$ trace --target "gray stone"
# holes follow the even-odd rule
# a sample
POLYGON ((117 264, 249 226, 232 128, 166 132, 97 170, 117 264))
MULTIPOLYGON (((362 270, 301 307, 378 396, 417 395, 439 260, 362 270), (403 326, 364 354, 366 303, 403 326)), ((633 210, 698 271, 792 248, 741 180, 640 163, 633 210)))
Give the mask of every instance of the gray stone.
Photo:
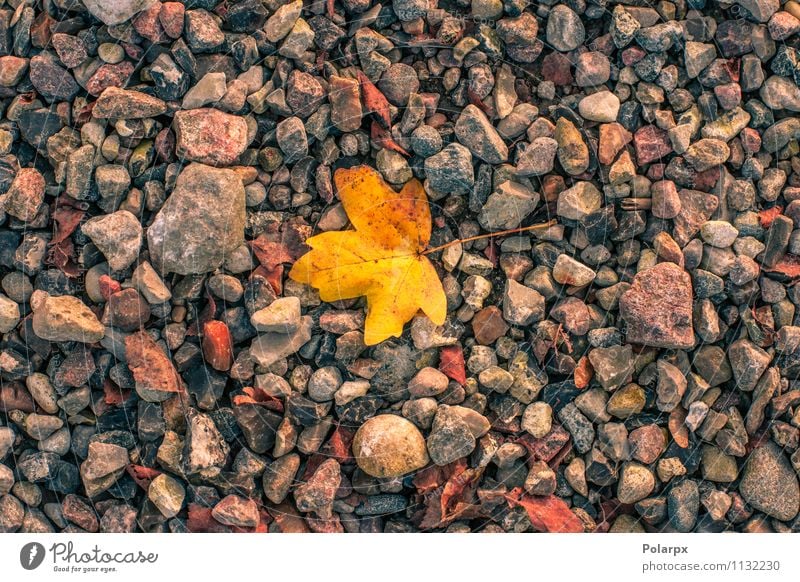
POLYGON ((478 215, 478 221, 485 230, 492 231, 506 230, 518 227, 534 210, 539 201, 540 197, 538 193, 519 183, 506 180, 489 197, 478 215))
POLYGON ((111 214, 95 217, 86 222, 81 228, 82 232, 89 237, 106 258, 111 269, 115 271, 120 271, 125 269, 133 263, 138 257, 142 241, 142 228, 138 218, 126 210, 120 210, 111 214))
POLYGON ((458 140, 480 159, 492 164, 499 164, 508 161, 508 149, 502 138, 483 112, 475 105, 469 104, 462 110, 455 125, 455 134, 458 140))
POLYGON ((755 449, 750 455, 745 464, 739 490, 745 501, 755 509, 761 511, 774 518, 784 521, 790 521, 796 517, 800 508, 800 488, 797 475, 788 460, 779 447, 771 442, 755 449))
POLYGON ((156 265, 163 271, 184 274, 205 273, 219 267, 228 255, 244 242, 245 202, 245 192, 240 177, 231 170, 215 168, 194 162, 186 167, 178 177, 175 188, 148 229, 148 247, 156 265))

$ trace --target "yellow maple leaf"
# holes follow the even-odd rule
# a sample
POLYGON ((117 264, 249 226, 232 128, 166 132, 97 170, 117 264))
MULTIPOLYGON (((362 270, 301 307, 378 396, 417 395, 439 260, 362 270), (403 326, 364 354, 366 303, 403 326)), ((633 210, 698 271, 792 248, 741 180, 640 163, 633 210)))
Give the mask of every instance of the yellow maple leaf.
POLYGON ((446 296, 435 269, 423 252, 427 249, 431 233, 431 217, 429 203, 419 180, 411 179, 398 194, 369 166, 337 170, 334 177, 341 202, 355 230, 326 232, 309 238, 305 243, 313 249, 295 263, 288 276, 294 280, 319 289, 321 299, 328 302, 367 296, 367 310, 364 335, 365 344, 374 345, 392 336, 401 336, 404 326, 420 309, 437 325, 442 325, 446 318, 446 296))

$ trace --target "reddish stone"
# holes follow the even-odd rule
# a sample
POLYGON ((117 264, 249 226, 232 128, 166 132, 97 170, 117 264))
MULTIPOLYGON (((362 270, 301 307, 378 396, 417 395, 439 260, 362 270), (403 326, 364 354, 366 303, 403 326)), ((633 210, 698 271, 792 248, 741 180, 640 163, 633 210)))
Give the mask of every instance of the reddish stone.
POLYGON ((631 66, 636 63, 642 60, 647 54, 642 48, 636 46, 632 46, 624 50, 621 55, 623 64, 627 66, 631 66))
POLYGON ((108 301, 111 295, 118 292, 122 290, 120 283, 116 281, 107 275, 101 275, 98 282, 100 288, 100 292, 104 299, 108 301))
POLYGON ((260 516, 257 504, 254 500, 231 494, 222 499, 213 509, 211 513, 212 517, 218 522, 224 525, 249 528, 258 526, 260 520, 260 516))
POLYGON ((88 532, 97 532, 99 527, 99 522, 97 516, 91 507, 75 494, 67 494, 62 501, 62 513, 64 518, 88 532))
POLYGON ((568 56, 557 52, 553 52, 546 56, 542 61, 542 77, 547 81, 551 81, 557 86, 564 86, 572 84, 573 78, 571 71, 571 62, 568 56))
POLYGON ((690 275, 682 268, 672 262, 663 262, 637 273, 630 288, 621 297, 619 303, 620 316, 626 323, 626 339, 629 343, 673 349, 691 349, 695 342, 692 321, 692 287, 690 275))
POLYGON ((761 149, 761 137, 757 130, 746 126, 741 132, 739 136, 741 139, 742 146, 747 154, 756 154, 761 149))
POLYGON ((78 343, 74 349, 69 353, 58 369, 54 378, 56 385, 71 387, 79 387, 87 383, 96 370, 96 366, 90 350, 84 343, 78 343))
POLYGON ((49 44, 51 37, 51 32, 52 26, 57 22, 45 11, 41 11, 36 17, 33 22, 30 29, 30 36, 32 46, 39 49, 44 49, 49 44))
POLYGON ((777 11, 770 19, 768 23, 768 30, 773 40, 780 41, 785 40, 800 30, 800 20, 788 12, 784 11, 777 11))
POLYGON ((166 42, 169 38, 160 22, 161 5, 157 1, 133 18, 133 25, 135 29, 140 35, 154 43, 166 42))
POLYGON ((226 324, 220 321, 213 320, 206 322, 203 326, 203 335, 202 346, 205 359, 214 369, 221 371, 227 371, 231 366, 233 362, 233 351, 231 335, 226 324))
POLYGON ((112 86, 124 88, 134 72, 134 65, 128 61, 124 61, 118 64, 104 64, 95 72, 86 84, 86 91, 93 96, 97 97, 107 88, 112 86))
POLYGON ((652 464, 662 453, 666 449, 667 441, 664 429, 657 425, 651 424, 634 429, 629 436, 629 440, 631 447, 633 458, 645 464, 652 464))
POLYGON ((156 136, 154 143, 154 148, 159 158, 163 161, 168 163, 173 162, 175 150, 175 136, 169 128, 163 128, 156 136))
POLYGON ((159 14, 159 21, 165 33, 171 38, 176 39, 180 37, 182 33, 184 25, 184 21, 185 7, 183 3, 177 2, 164 2, 161 6, 159 14))
POLYGON ((490 306, 481 310, 473 317, 472 324, 473 332, 476 340, 479 344, 488 345, 492 343, 505 334, 508 330, 508 326, 502 316, 502 312, 498 306, 490 306))
POLYGON ((575 297, 569 297, 562 300, 555 305, 551 311, 551 315, 553 319, 562 324, 567 332, 577 336, 582 336, 588 333, 593 320, 592 314, 587 305, 581 300, 575 297))
POLYGON ((714 93, 721 107, 726 111, 730 111, 736 108, 740 105, 742 96, 741 91, 741 86, 737 83, 726 83, 728 84, 718 85, 714 87, 714 93))
POLYGON ((636 131, 633 139, 637 157, 637 161, 640 165, 649 163, 660 159, 672 152, 672 147, 669 140, 667 132, 653 125, 647 125, 636 131))
POLYGON ((598 159, 601 164, 607 165, 612 163, 618 154, 632 139, 632 134, 619 123, 610 123, 602 124, 599 129, 599 136, 598 159))
POLYGON ((663 179, 665 170, 665 164, 661 163, 654 163, 649 166, 646 176, 651 180, 655 181, 663 179))
POLYGON ((680 212, 681 202, 674 182, 667 180, 655 182, 651 187, 652 214, 657 218, 666 219, 674 218, 680 212))
POLYGON ((113 327, 126 331, 133 331, 144 326, 149 319, 151 314, 150 309, 148 304, 136 289, 130 288, 114 293, 109 297, 103 322, 113 327))
POLYGON ((4 382, 0 387, 0 411, 7 413, 13 410, 19 410, 23 412, 30 413, 35 412, 35 405, 33 399, 23 384, 16 382, 4 382))
POLYGON ((62 33, 57 33, 52 36, 51 42, 61 62, 68 68, 72 68, 76 67, 86 60, 88 56, 85 46, 82 40, 78 37, 62 33))
POLYGON ((45 191, 45 179, 36 168, 21 168, 17 173, 6 195, 5 206, 5 211, 24 222, 32 221, 36 216, 44 199, 45 191))
POLYGON ((248 144, 248 131, 247 124, 243 117, 230 115, 216 109, 202 108, 176 112, 174 116, 173 127, 176 138, 176 150, 178 155, 187 159, 211 165, 229 165, 234 163, 245 150, 248 144))
POLYGON ((329 458, 319 465, 311 477, 295 489, 294 496, 298 511, 306 513, 314 512, 322 520, 332 519, 333 515, 332 503, 341 482, 341 468, 337 460, 329 458))
POLYGON ((707 222, 720 204, 717 196, 697 190, 682 189, 678 193, 681 209, 678 215, 674 217, 673 228, 673 237, 680 247, 684 247, 699 231, 703 223, 707 222))
POLYGON ((542 182, 542 193, 545 201, 550 202, 556 202, 560 193, 566 190, 566 184, 564 179, 562 176, 555 174, 550 174, 545 176, 542 182))

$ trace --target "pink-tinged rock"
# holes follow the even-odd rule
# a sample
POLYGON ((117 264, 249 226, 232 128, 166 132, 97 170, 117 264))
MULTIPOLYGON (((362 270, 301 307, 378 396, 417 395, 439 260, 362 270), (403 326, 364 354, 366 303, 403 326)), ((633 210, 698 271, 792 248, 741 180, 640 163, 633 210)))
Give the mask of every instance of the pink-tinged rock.
POLYGON ((175 112, 173 127, 176 138, 176 152, 178 157, 215 166, 230 165, 236 162, 238 158, 245 150, 248 144, 248 128, 244 118, 228 114, 215 109, 203 108, 191 110, 175 112))
POLYGON ((711 216, 720 204, 717 196, 696 190, 682 189, 677 193, 680 200, 680 212, 673 218, 673 238, 682 248, 699 232, 700 228, 711 216))
POLYGON ((626 49, 622 52, 622 60, 624 65, 630 66, 642 60, 647 54, 647 52, 637 46, 633 46, 626 49))
POLYGON ((544 80, 553 82, 557 86, 564 86, 572 84, 573 78, 571 71, 572 62, 565 54, 554 52, 544 57, 542 64, 542 76, 544 80))
POLYGON ((757 130, 746 126, 741 132, 739 136, 741 140, 743 148, 747 154, 756 154, 761 148, 761 137, 757 130))
POLYGON ((777 41, 781 41, 786 39, 800 31, 800 20, 788 12, 780 11, 772 15, 768 23, 768 28, 771 38, 777 41))
POLYGON ((601 125, 599 131, 599 139, 598 158, 601 164, 607 165, 612 163, 618 154, 632 139, 632 134, 619 123, 614 122, 601 125))
POLYGON ((159 14, 159 21, 165 32, 170 38, 176 39, 180 37, 183 31, 184 23, 185 5, 179 2, 164 2, 161 6, 159 14))
POLYGON ((44 198, 45 190, 45 180, 36 168, 22 168, 17 173, 6 195, 4 208, 7 213, 25 222, 33 220, 37 213, 44 198))
POLYGON ((683 269, 674 263, 664 262, 637 273, 629 290, 622 295, 619 303, 620 315, 627 325, 626 339, 629 343, 673 349, 691 349, 694 345, 694 335, 692 323, 692 287, 690 275, 683 269))
POLYGON ((125 87, 128 81, 133 74, 135 69, 133 64, 128 61, 124 61, 118 64, 104 64, 95 72, 86 84, 86 91, 93 96, 98 97, 107 87, 125 87))
POLYGON ((634 143, 638 164, 646 164, 660 159, 672 152, 672 147, 669 140, 667 132, 653 125, 648 125, 638 129, 634 135, 634 143))
POLYGON ((132 19, 134 28, 140 35, 154 43, 166 42, 169 38, 160 22, 161 4, 155 3, 132 19))

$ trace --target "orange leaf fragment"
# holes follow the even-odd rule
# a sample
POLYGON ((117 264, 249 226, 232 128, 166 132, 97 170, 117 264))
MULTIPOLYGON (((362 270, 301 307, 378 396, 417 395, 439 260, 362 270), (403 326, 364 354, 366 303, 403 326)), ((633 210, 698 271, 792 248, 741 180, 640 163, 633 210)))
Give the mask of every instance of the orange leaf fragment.
POLYGON ((431 214, 425 191, 416 179, 409 181, 398 194, 382 178, 378 172, 367 166, 359 166, 354 168, 337 170, 334 179, 343 206, 355 230, 325 232, 308 239, 305 243, 312 249, 295 263, 288 276, 294 280, 319 289, 321 300, 329 302, 365 296, 367 300, 364 340, 366 345, 374 345, 390 337, 402 335, 404 324, 409 321, 421 310, 438 326, 444 323, 447 311, 445 294, 435 269, 424 253, 431 237, 431 214))
POLYGON ((391 119, 389 106, 389 102, 383 94, 370 80, 363 72, 358 71, 358 79, 361 85, 362 100, 365 108, 376 116, 382 124, 387 129, 391 127, 391 119))
POLYGON ((521 488, 516 488, 506 495, 509 505, 521 506, 525 509, 532 524, 536 530, 549 533, 584 533, 584 528, 582 522, 570 509, 564 501, 554 495, 543 497, 535 497, 522 494, 521 488))

